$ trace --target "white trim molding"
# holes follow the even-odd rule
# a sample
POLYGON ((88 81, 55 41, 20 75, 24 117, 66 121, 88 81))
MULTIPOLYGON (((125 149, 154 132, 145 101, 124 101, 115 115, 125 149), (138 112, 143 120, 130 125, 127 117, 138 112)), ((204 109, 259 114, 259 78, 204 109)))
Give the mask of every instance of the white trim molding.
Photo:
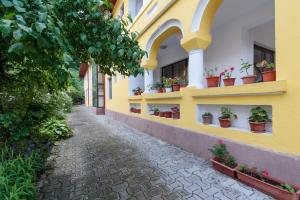
POLYGON ((200 2, 197 7, 195 14, 192 21, 191 32, 197 32, 199 30, 201 22, 204 12, 206 9, 210 0, 200 0, 200 2))

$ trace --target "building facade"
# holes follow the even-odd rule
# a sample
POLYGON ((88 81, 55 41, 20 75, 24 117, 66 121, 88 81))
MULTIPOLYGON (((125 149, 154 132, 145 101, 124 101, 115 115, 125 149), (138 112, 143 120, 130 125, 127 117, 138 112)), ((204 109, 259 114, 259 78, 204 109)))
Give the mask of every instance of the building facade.
MULTIPOLYGON (((217 139, 224 139, 228 145, 231 152, 239 162, 263 169, 268 169, 271 174, 288 182, 300 184, 300 131, 297 124, 300 117, 300 85, 297 70, 298 63, 296 54, 300 51, 300 13, 298 9, 300 5, 300 1, 296 0, 180 0, 117 0, 114 5, 113 13, 114 17, 131 15, 133 21, 128 28, 139 33, 138 40, 141 47, 149 53, 140 64, 145 69, 145 73, 136 77, 124 77, 120 75, 112 77, 105 77, 105 108, 106 114, 126 123, 149 134, 176 145, 196 154, 207 158, 211 156, 207 149, 214 145, 217 139), (255 133, 250 131, 248 119, 251 114, 250 110, 258 106, 265 110, 272 121, 267 123, 265 133, 255 133), (160 93, 155 93, 153 87, 162 81, 163 77, 170 78, 179 78, 187 83, 187 87, 182 87, 180 91, 160 93), (219 74, 227 70, 236 79, 234 86, 224 86, 222 79, 218 87, 207 87, 207 72, 219 74), (265 60, 276 65, 276 77, 274 81, 264 82, 262 70, 255 64, 265 60), (228 128, 220 127, 218 118, 221 114, 221 107, 229 108, 237 115, 237 119, 232 119, 232 125, 228 128), (180 117, 170 118, 155 116, 153 111, 168 112, 175 109, 180 113, 180 117), (208 112, 213 115, 212 124, 206 126, 203 122, 202 115, 208 112), (256 75, 254 84, 244 84, 241 78, 247 75, 256 75), (247 71, 239 72, 242 61, 253 64, 247 71), (134 95, 133 90, 138 87, 145 91, 140 95, 134 95)), ((85 76, 85 85, 93 83, 88 77, 93 76, 87 72, 85 76)), ((90 90, 86 97, 92 99, 90 90)), ((87 100, 87 105, 91 106, 91 102, 87 100)))

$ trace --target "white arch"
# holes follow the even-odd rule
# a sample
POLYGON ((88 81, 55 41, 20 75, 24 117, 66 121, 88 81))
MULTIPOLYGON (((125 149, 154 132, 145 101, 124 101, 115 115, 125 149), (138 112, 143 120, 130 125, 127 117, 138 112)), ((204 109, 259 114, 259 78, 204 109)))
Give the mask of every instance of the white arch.
POLYGON ((198 5, 192 21, 191 32, 197 32, 199 30, 201 21, 203 16, 204 12, 206 9, 210 0, 200 0, 200 3, 198 5))
POLYGON ((153 44, 158 37, 167 30, 172 27, 178 27, 181 31, 182 34, 184 34, 183 29, 183 27, 180 21, 176 19, 170 19, 160 26, 158 28, 152 35, 148 41, 146 46, 146 50, 150 55, 150 51, 153 44))

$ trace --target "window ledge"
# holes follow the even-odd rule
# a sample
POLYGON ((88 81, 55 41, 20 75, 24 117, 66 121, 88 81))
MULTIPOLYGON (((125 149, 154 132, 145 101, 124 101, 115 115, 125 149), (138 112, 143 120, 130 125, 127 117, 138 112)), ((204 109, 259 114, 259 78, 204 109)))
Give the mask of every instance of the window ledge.
POLYGON ((287 90, 286 81, 276 81, 272 82, 266 82, 251 84, 235 86, 219 87, 211 88, 199 89, 195 89, 191 90, 192 97, 195 98, 206 98, 210 97, 231 96, 242 96, 273 95, 280 95, 286 93, 287 90))
POLYGON ((130 101, 141 101, 142 100, 142 96, 140 95, 136 95, 138 96, 129 96, 128 99, 130 101))
POLYGON ((178 99, 182 98, 182 94, 179 92, 172 92, 168 93, 163 93, 147 94, 143 94, 142 96, 147 100, 153 100, 168 99, 178 99))

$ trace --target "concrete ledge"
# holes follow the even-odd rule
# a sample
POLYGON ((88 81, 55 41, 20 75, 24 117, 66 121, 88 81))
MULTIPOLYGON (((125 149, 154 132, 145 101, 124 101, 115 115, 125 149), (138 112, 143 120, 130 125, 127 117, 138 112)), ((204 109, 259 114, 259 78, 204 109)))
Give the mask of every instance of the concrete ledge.
POLYGON ((147 100, 152 100, 167 99, 178 99, 182 98, 182 93, 180 92, 170 92, 168 93, 163 93, 147 94, 142 94, 143 98, 145 98, 147 100))
MULTIPOLYGON (((141 131, 182 148, 185 150, 207 159, 211 158, 210 152, 207 150, 210 148, 215 144, 216 144, 218 139, 222 139, 224 138, 219 138, 209 135, 175 127, 163 124, 116 112, 110 110, 106 110, 106 115, 111 117, 141 131)), ((271 175, 284 181, 298 185, 300 185, 300 157, 293 156, 276 152, 258 147, 252 146, 234 141, 224 139, 230 152, 234 155, 239 163, 243 163, 253 167, 257 167, 259 169, 268 169, 271 175)))
POLYGON ((129 96, 128 99, 130 101, 141 101, 142 100, 142 96, 141 95, 138 95, 134 96, 129 96))

